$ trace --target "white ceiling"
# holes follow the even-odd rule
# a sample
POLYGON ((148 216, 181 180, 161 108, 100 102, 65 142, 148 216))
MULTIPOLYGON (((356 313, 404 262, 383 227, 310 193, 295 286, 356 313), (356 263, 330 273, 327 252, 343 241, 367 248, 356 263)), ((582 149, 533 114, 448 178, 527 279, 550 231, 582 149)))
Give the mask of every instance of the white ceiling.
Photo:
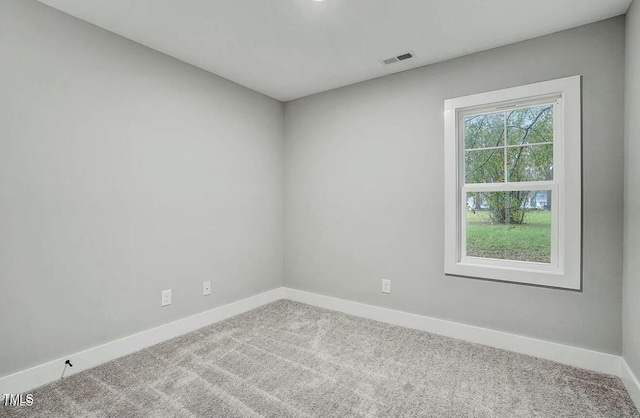
POLYGON ((625 13, 631 0, 290 0, 39 0, 44 3, 86 21, 277 99, 285 101, 350 84, 593 22, 625 13), (409 51, 415 51, 415 58, 388 66, 381 65, 380 60, 409 51))

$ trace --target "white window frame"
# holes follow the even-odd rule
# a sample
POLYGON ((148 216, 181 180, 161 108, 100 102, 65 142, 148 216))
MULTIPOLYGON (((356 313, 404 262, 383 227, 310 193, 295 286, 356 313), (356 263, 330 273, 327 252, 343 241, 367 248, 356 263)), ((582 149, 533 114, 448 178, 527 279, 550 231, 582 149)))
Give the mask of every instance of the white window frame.
POLYGON ((581 285, 581 77, 577 75, 565 78, 445 100, 445 274, 579 290, 581 285), (541 103, 554 103, 554 136, 553 145, 554 177, 552 181, 465 185, 464 164, 463 119, 465 115, 494 112, 506 109, 531 106, 541 103), (509 190, 552 190, 551 264, 470 257, 466 255, 465 223, 467 207, 466 193, 484 190, 492 191, 509 190))

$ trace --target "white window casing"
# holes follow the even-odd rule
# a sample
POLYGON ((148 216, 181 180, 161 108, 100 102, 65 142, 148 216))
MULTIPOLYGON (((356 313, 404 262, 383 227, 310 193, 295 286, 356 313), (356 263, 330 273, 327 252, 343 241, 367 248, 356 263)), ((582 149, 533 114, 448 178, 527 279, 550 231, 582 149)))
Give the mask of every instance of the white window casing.
POLYGON ((445 144, 445 274, 579 290, 581 287, 581 76, 573 76, 565 78, 445 100, 445 144), (497 112, 503 109, 531 106, 540 104, 553 104, 553 180, 541 181, 492 183, 465 184, 464 142, 462 125, 464 115, 497 112), (553 199, 551 210, 551 263, 542 263, 493 259, 466 256, 465 218, 467 209, 467 192, 508 191, 512 190, 551 190, 553 199))

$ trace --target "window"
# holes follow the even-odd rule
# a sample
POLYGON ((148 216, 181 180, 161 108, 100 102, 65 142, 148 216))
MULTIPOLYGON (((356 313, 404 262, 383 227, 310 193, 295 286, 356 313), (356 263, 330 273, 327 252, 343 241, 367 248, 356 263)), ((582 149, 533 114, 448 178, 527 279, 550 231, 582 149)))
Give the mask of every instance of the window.
POLYGON ((445 100, 445 270, 447 274, 574 289, 581 289, 581 154, 580 75, 525 86, 445 100))

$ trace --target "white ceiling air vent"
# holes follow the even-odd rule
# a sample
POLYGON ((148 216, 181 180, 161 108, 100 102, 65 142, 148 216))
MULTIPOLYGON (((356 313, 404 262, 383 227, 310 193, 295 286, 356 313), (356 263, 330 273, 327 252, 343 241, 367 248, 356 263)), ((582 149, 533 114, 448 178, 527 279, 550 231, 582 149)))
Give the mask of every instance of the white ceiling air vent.
POLYGON ((381 60, 382 64, 389 65, 398 62, 413 58, 416 55, 411 51, 400 55, 381 60))

